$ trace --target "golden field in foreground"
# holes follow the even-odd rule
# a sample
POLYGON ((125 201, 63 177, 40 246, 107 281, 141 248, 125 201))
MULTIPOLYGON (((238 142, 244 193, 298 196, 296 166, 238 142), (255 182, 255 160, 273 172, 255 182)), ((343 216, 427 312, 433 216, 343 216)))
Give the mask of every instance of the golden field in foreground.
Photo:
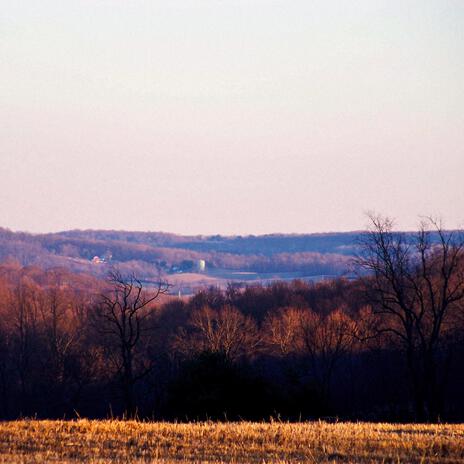
POLYGON ((74 421, 50 421, 23 420, 0 423, 0 462, 77 462, 82 461, 96 463, 129 462, 203 462, 208 463, 237 462, 298 462, 409 463, 447 463, 464 462, 464 425, 408 425, 373 423, 333 423, 319 422, 297 423, 253 423, 249 422, 221 423, 206 422, 196 423, 169 423, 107 420, 103 421, 78 420, 74 421))

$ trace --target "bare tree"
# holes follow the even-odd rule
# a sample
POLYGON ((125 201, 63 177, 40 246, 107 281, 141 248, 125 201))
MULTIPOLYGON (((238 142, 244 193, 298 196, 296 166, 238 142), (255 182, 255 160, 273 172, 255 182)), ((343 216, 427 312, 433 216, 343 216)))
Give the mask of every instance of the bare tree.
POLYGON ((263 325, 266 345, 270 348, 271 352, 275 352, 280 355, 287 356, 292 353, 302 352, 301 322, 304 310, 291 307, 286 307, 270 314, 266 318, 263 325))
POLYGON ((40 349, 39 342, 38 315, 38 289, 25 278, 20 280, 17 284, 10 292, 9 302, 11 318, 11 325, 12 343, 14 355, 14 364, 16 367, 19 379, 19 388, 21 408, 22 411, 27 411, 34 385, 33 376, 34 369, 40 349))
POLYGON ((355 341, 355 337, 357 328, 353 320, 340 309, 336 309, 325 317, 310 311, 301 312, 301 333, 304 349, 309 356, 311 361, 313 374, 316 376, 321 386, 324 399, 329 403, 332 379, 335 369, 341 358, 351 350, 355 341))
POLYGON ((256 351, 260 343, 260 338, 257 333, 256 325, 252 319, 244 315, 234 307, 226 305, 217 310, 212 309, 206 306, 194 311, 191 316, 189 322, 190 329, 189 333, 184 331, 178 334, 174 342, 175 348, 186 355, 194 353, 203 352, 222 353, 229 361, 235 361, 244 356, 252 356, 256 351))
POLYGON ((361 240, 361 252, 355 261, 359 268, 368 272, 362 278, 374 312, 379 318, 379 333, 392 334, 399 342, 404 351, 413 391, 417 420, 438 420, 443 407, 443 394, 445 375, 439 368, 447 365, 439 359, 444 356, 447 336, 453 329, 452 321, 454 316, 464 301, 464 241, 461 233, 444 230, 440 222, 428 218, 421 223, 417 233, 411 234, 393 232, 393 220, 379 216, 369 215, 372 227, 361 240))
POLYGON ((145 331, 151 329, 145 324, 153 309, 153 303, 163 294, 167 293, 169 286, 166 282, 159 281, 157 287, 151 292, 145 291, 141 281, 133 275, 124 278, 119 271, 112 271, 109 276, 110 290, 101 295, 101 301, 95 312, 95 321, 97 325, 97 330, 106 337, 108 344, 117 348, 112 357, 120 383, 123 397, 125 417, 133 417, 136 411, 134 397, 134 384, 146 374, 149 369, 143 362, 137 364, 136 355, 136 350, 140 343, 142 335, 145 331))

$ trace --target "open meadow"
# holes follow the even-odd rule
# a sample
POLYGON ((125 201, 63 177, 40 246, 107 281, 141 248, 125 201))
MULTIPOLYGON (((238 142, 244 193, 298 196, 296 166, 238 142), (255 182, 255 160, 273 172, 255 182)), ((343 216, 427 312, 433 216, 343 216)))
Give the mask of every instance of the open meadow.
POLYGON ((254 423, 250 422, 230 423, 158 423, 110 420, 102 421, 79 420, 75 421, 50 421, 23 420, 0 423, 0 462, 8 463, 41 462, 77 462, 82 461, 96 463, 129 462, 203 462, 207 463, 230 462, 295 462, 410 463, 451 463, 464 462, 464 425, 407 425, 376 423, 335 423, 319 422, 297 423, 254 423))

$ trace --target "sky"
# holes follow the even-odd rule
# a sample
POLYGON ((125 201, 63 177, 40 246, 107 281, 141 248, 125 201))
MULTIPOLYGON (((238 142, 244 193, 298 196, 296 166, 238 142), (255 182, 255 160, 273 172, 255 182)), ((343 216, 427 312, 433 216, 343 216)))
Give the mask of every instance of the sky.
POLYGON ((357 230, 367 226, 366 211, 374 211, 396 218, 397 228, 414 229, 422 215, 441 216, 448 227, 464 226, 464 2, 460 0, 74 0, 2 0, 0 15, 0 227, 33 232, 46 232, 80 228, 166 231, 187 234, 229 234, 298 233, 357 230))

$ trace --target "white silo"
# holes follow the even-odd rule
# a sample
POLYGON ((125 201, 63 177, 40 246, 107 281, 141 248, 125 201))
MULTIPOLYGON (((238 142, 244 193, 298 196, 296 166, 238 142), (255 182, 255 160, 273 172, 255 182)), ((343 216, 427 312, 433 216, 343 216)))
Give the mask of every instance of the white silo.
POLYGON ((206 264, 205 260, 201 259, 199 260, 197 260, 195 264, 196 270, 198 272, 205 272, 206 268, 206 264))

